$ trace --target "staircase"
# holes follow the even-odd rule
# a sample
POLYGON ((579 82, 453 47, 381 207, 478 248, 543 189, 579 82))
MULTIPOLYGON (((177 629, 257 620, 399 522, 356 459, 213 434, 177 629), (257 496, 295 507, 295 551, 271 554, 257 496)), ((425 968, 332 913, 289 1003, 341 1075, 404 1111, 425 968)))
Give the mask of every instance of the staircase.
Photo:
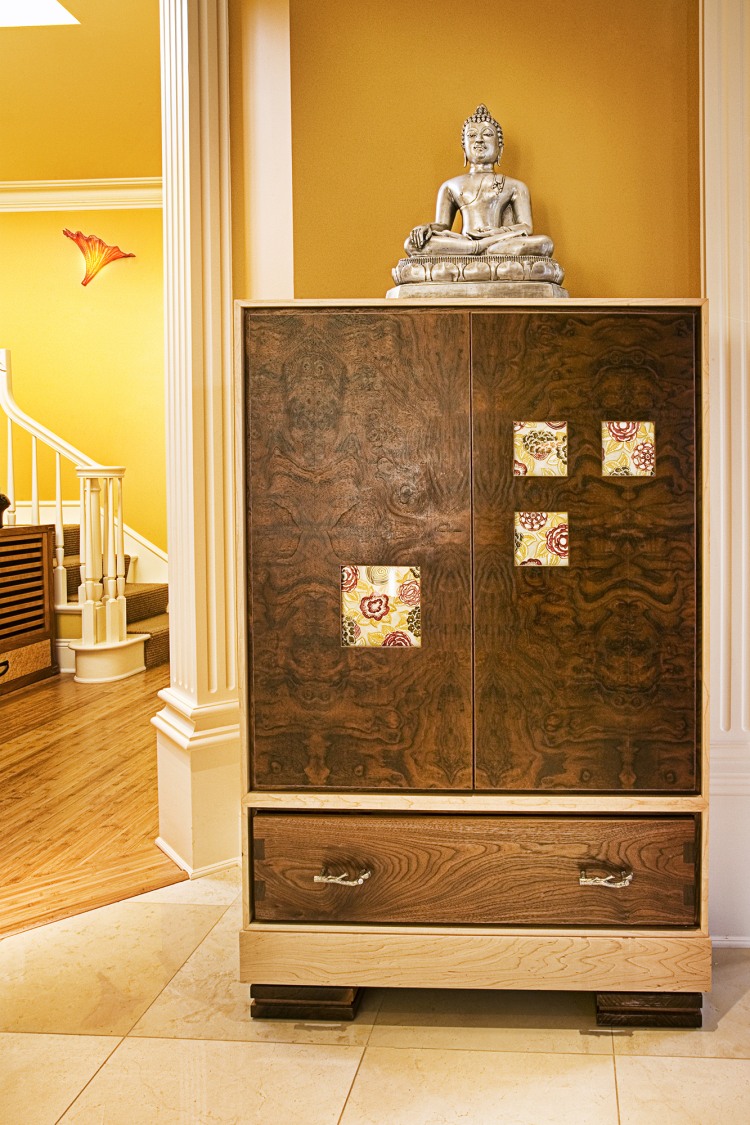
POLYGON ((121 679, 168 659, 167 585, 158 581, 166 576, 167 556, 124 523, 123 482, 126 468, 97 462, 24 412, 13 397, 10 352, 0 347, 0 411, 7 420, 7 468, 5 489, 10 502, 4 515, 7 525, 53 523, 54 529, 53 587, 57 628, 56 648, 60 670, 74 673, 77 682, 100 683, 121 679), (30 500, 16 498, 14 439, 16 429, 30 436, 30 500), (38 448, 46 449, 54 457, 54 500, 41 500, 38 448), (141 544, 148 556, 150 584, 132 582, 133 559, 126 552, 126 544, 141 544), (63 499, 62 481, 63 461, 74 468, 79 483, 79 502, 63 499), (75 509, 72 520, 63 518, 69 503, 75 509))
MULTIPOLYGON (((127 581, 131 561, 129 555, 125 555, 125 567, 126 579, 124 591, 126 602, 127 635, 146 635, 144 661, 147 668, 168 663, 169 655, 168 587, 166 583, 137 583, 127 581)), ((80 526, 66 524, 63 528, 64 556, 63 563, 66 573, 68 601, 75 604, 81 579, 80 538, 80 526)))

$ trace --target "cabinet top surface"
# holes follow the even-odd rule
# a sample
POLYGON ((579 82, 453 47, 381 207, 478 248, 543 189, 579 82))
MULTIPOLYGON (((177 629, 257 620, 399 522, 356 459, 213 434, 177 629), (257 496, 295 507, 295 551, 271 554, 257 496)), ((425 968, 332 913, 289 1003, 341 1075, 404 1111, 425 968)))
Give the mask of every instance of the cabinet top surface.
POLYGON ((395 310, 406 307, 445 308, 464 308, 476 311, 527 309, 561 311, 573 309, 636 308, 700 308, 708 304, 707 298, 597 298, 495 299, 455 298, 407 299, 367 298, 331 299, 313 299, 235 300, 235 307, 244 308, 384 308, 395 310))

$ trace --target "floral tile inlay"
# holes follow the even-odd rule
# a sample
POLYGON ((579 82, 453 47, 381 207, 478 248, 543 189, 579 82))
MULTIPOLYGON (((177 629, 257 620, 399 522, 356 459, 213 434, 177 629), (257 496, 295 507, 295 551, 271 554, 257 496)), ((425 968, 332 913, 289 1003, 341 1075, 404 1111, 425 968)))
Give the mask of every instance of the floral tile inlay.
POLYGON ((514 520, 515 566, 568 566, 569 539, 568 512, 516 512, 514 520))
POLYGON ((412 567, 348 565, 341 567, 341 624, 342 646, 399 647, 421 647, 421 588, 420 567, 412 567))
POLYGON ((513 422, 514 432, 514 454, 513 475, 518 476, 567 476, 567 422, 513 422))
POLYGON ((611 421, 602 423, 602 450, 603 462, 602 475, 607 476, 653 476, 655 471, 655 423, 650 421, 611 421))

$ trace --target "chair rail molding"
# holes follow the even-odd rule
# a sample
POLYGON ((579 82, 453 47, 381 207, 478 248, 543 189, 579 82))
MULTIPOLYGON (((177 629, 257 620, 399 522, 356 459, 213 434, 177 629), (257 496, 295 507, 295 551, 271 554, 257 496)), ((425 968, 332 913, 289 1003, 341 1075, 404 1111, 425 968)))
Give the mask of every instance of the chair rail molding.
POLYGON ((0 212, 25 212, 97 210, 157 209, 162 207, 162 177, 145 178, 13 181, 0 181, 0 212))
POLYGON ((750 556, 750 387, 750 194, 748 190, 750 157, 750 89, 746 61, 750 56, 750 12, 745 0, 703 0, 703 190, 704 294, 709 298, 711 561, 711 726, 713 815, 712 820, 712 934, 734 944, 750 944, 750 890, 739 860, 750 847, 750 590, 747 561, 750 556))
POLYGON ((159 694, 165 707, 152 719, 157 730, 160 826, 157 843, 192 876, 237 861, 240 849, 240 748, 238 700, 234 488, 230 174, 228 92, 228 0, 160 0, 161 33, 167 450, 167 520, 170 549, 170 685, 159 694))

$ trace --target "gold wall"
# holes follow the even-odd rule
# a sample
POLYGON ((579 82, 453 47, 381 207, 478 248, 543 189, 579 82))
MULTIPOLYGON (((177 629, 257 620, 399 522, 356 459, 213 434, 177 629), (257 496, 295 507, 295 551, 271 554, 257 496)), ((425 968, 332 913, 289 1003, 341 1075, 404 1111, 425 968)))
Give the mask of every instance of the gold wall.
MULTIPOLYGON (((460 123, 484 100, 506 129, 503 169, 530 184, 537 230, 552 235, 573 297, 696 296, 700 291, 698 0, 524 0, 496 0, 465 16, 444 0, 353 4, 345 0, 291 0, 295 282, 297 297, 379 297, 391 285, 390 270, 412 225, 432 219, 437 186, 461 169, 460 123)), ((127 521, 162 547, 165 543, 161 248, 159 212, 0 214, 0 345, 13 349, 16 395, 23 406, 92 456, 127 465, 127 521), (79 227, 135 252, 137 258, 111 265, 85 290, 80 285, 81 254, 60 233, 63 226, 79 227)), ((160 173, 158 0, 68 0, 80 27, 0 30, 0 146, 3 180, 154 176, 160 173)), ((235 296, 245 297, 243 244, 252 237, 236 207, 235 296)), ((231 97, 233 141, 241 134, 241 83, 252 79, 235 68, 231 97)), ((237 59, 241 13, 259 0, 231 0, 231 53, 237 59)), ((241 166, 234 165, 233 197, 242 197, 241 166)))
POLYGON ((161 171, 159 7, 157 0, 64 0, 64 6, 81 21, 79 26, 0 28, 0 94, 2 109, 0 116, 0 180, 64 179, 159 176, 161 171))
MULTIPOLYGON (((20 213, 0 214, 0 240, 4 259, 13 267, 0 269, 0 345, 11 349, 15 398, 22 409, 92 458, 106 464, 125 466, 125 521, 158 546, 166 549, 166 514, 161 213, 158 209, 117 211, 20 213), (109 264, 84 288, 84 258, 76 245, 62 234, 63 227, 95 234, 137 256, 109 264)), ((28 444, 19 438, 16 449, 16 489, 19 499, 30 498, 28 444)), ((53 460, 43 460, 40 493, 43 499, 54 498, 53 460)), ((79 488, 72 472, 65 479, 65 498, 76 499, 79 488)), ((5 480, 5 426, 0 427, 0 482, 5 480)))
MULTIPOLYGON (((161 210, 140 210, 0 213, 0 347, 11 348, 16 398, 23 409, 94 459, 125 466, 125 521, 162 548, 166 548, 162 250, 161 210), (83 258, 78 248, 61 234, 64 227, 97 235, 137 257, 108 265, 86 288, 82 287, 83 258)), ((160 176, 161 164, 159 40, 159 0, 66 0, 66 7, 81 20, 80 26, 0 29, 0 105, 0 178, 9 181, 66 180, 160 176)), ((19 499, 29 499, 28 468, 20 439, 16 487, 19 499)), ((55 494, 51 458, 43 461, 40 494, 46 500, 55 494)), ((5 426, 0 427, 0 491, 5 490, 5 426)), ((77 485, 71 473, 65 479, 66 498, 77 498, 77 485)))
POLYGON ((699 0, 524 0, 501 0, 463 10, 447 0, 382 0, 377 4, 353 4, 348 0, 291 0, 295 285, 296 297, 380 297, 391 284, 390 270, 402 253, 403 240, 415 224, 432 221, 438 184, 461 170, 460 125, 484 101, 503 126, 506 142, 501 169, 530 185, 536 231, 551 235, 572 297, 687 297, 700 295, 699 0))

